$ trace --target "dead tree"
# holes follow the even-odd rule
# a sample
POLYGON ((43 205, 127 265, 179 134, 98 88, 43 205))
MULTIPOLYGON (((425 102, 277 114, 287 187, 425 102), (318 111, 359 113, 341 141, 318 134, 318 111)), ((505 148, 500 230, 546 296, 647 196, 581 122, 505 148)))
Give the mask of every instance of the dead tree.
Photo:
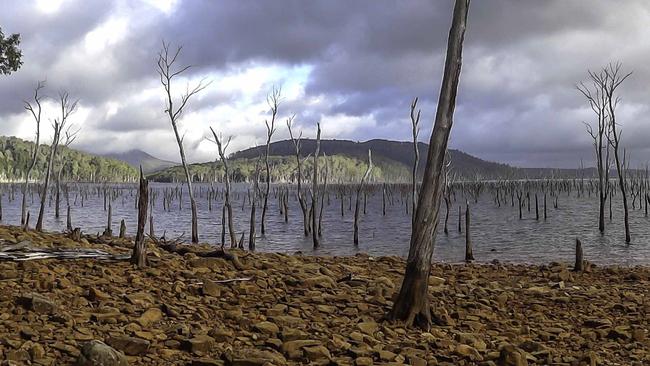
POLYGON ((302 132, 300 132, 296 138, 294 135, 292 129, 293 121, 295 116, 289 117, 286 121, 290 136, 294 146, 297 166, 297 193, 298 199, 302 213, 303 219, 304 235, 307 236, 309 235, 309 227, 307 204, 306 206, 305 198, 302 191, 302 177, 301 152, 301 144, 302 132))
MULTIPOLYGON (((414 159, 412 169, 412 198, 411 196, 412 207, 415 208, 417 204, 417 173, 419 161, 418 135, 419 133, 419 125, 421 110, 417 110, 417 114, 415 111, 417 107, 418 99, 417 96, 411 104, 410 111, 410 116, 412 128, 413 145, 414 153, 414 159)), ((415 210, 414 208, 412 211, 412 224, 415 219, 415 210)))
POLYGON ((249 229, 249 250, 254 252, 256 243, 255 236, 256 228, 255 221, 256 205, 259 194, 260 189, 259 188, 260 168, 261 154, 256 161, 254 176, 254 183, 253 190, 252 199, 249 199, 251 204, 250 224, 249 229))
POLYGON ((178 129, 178 123, 189 100, 207 87, 210 83, 203 80, 199 82, 191 89, 188 84, 185 92, 181 94, 180 101, 176 107, 172 93, 172 80, 186 71, 190 69, 191 65, 180 67, 176 67, 175 63, 183 47, 178 47, 175 52, 170 53, 170 45, 163 41, 161 50, 158 55, 157 66, 157 70, 160 80, 165 92, 166 100, 165 112, 168 116, 178 145, 182 164, 186 178, 190 200, 191 210, 191 219, 192 243, 198 243, 199 239, 198 230, 198 221, 197 208, 192 188, 192 179, 186 159, 183 143, 184 135, 181 136, 178 129))
POLYGON ((149 201, 149 197, 148 180, 143 177, 142 168, 140 168, 139 190, 138 203, 138 222, 134 247, 131 258, 131 262, 141 268, 146 267, 147 265, 146 255, 145 228, 147 217, 147 213, 149 201))
POLYGON ((353 240, 355 245, 359 245, 359 237, 358 230, 359 232, 358 222, 360 203, 360 197, 363 190, 372 170, 373 166, 372 162, 371 149, 368 152, 368 166, 366 171, 362 177, 357 188, 356 193, 356 197, 354 217, 354 236, 353 240))
MULTIPOLYGON (((59 155, 58 167, 56 176, 55 193, 55 218, 59 219, 60 215, 60 200, 61 182, 63 171, 66 165, 66 161, 64 160, 62 155, 59 155)), ((72 131, 72 125, 67 127, 65 134, 65 139, 62 144, 63 147, 68 148, 76 139, 80 129, 72 131)))
POLYGON ((44 215, 45 203, 48 191, 49 183, 52 172, 53 166, 55 163, 62 130, 65 128, 69 117, 77 108, 78 100, 70 101, 68 92, 60 92, 59 99, 61 111, 61 116, 54 119, 52 125, 54 132, 54 134, 50 150, 44 184, 43 185, 39 213, 36 226, 36 231, 42 231, 44 215))
POLYGON ((622 197, 624 212, 625 238, 627 244, 631 241, 629 223, 629 216, 625 177, 624 156, 620 157, 620 151, 621 133, 618 127, 615 114, 616 109, 621 100, 616 94, 617 89, 632 73, 622 74, 620 72, 621 66, 620 62, 615 64, 610 64, 604 68, 606 84, 605 85, 605 94, 608 116, 608 125, 611 132, 609 139, 609 143, 612 147, 614 154, 614 158, 619 180, 619 187, 622 197))
POLYGON ((219 156, 222 162, 224 169, 224 181, 225 185, 224 200, 224 204, 228 217, 228 226, 231 244, 231 248, 235 248, 237 245, 237 240, 233 222, 233 212, 231 202, 231 186, 229 169, 226 155, 226 151, 231 141, 232 137, 231 135, 223 144, 223 137, 220 139, 216 132, 210 127, 212 133, 214 138, 213 142, 217 144, 219 156))
POLYGON ((470 210, 469 201, 466 201, 466 209, 465 218, 466 226, 465 230, 466 244, 465 261, 470 262, 474 260, 473 251, 470 233, 470 210))
POLYGON ((575 260, 574 271, 581 272, 584 270, 583 250, 582 247, 581 241, 577 238, 576 239, 575 260))
POLYGON ((22 193, 21 214, 21 225, 24 224, 26 216, 26 200, 30 177, 33 170, 36 164, 40 147, 40 127, 42 110, 41 101, 43 97, 39 93, 45 86, 45 81, 39 81, 34 91, 34 98, 33 96, 34 105, 27 101, 24 102, 24 108, 30 112, 36 124, 36 131, 35 142, 32 148, 30 164, 26 172, 22 193))
POLYGON ((271 114, 271 120, 265 120, 267 135, 265 157, 266 179, 266 184, 261 219, 261 234, 264 235, 266 231, 265 228, 265 219, 268 206, 268 198, 270 191, 271 176, 269 159, 270 153, 270 146, 272 137, 275 131, 275 119, 276 119, 281 96, 281 89, 277 89, 274 87, 270 95, 267 96, 267 102, 270 108, 271 114))
POLYGON ((428 330, 431 322, 431 314, 428 297, 428 280, 431 270, 431 262, 433 253, 443 181, 442 176, 446 149, 453 122, 453 116, 462 60, 462 49, 470 0, 456 0, 448 42, 444 72, 435 121, 428 151, 428 157, 418 201, 416 217, 412 230, 410 248, 404 278, 398 295, 388 318, 403 321, 408 325, 415 325, 428 330))
POLYGON ((610 146, 609 141, 610 129, 608 125, 608 115, 606 99, 606 73, 602 71, 598 73, 588 71, 589 78, 591 82, 591 87, 590 87, 581 82, 577 87, 587 100, 590 107, 596 116, 596 130, 589 124, 584 122, 588 133, 592 137, 596 158, 596 165, 598 176, 599 206, 599 231, 604 234, 605 226, 605 207, 609 192, 608 186, 610 167, 610 146))
POLYGON ((319 216, 317 216, 318 208, 319 195, 318 186, 318 159, 320 152, 320 138, 321 134, 320 123, 317 123, 317 130, 316 145, 313 160, 312 191, 311 189, 312 232, 312 237, 313 245, 314 249, 318 248, 320 244, 319 231, 319 216))

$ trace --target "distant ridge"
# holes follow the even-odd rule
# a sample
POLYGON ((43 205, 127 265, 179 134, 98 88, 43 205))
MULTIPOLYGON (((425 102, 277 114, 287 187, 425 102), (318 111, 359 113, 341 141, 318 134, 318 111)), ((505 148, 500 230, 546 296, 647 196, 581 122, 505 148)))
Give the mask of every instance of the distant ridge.
MULTIPOLYGON (((364 173, 368 150, 372 151, 373 163, 379 176, 377 181, 400 182, 410 182, 410 173, 414 155, 412 143, 377 139, 361 142, 346 140, 329 139, 321 141, 321 153, 336 159, 331 176, 333 182, 354 182, 364 173)), ((458 150, 449 149, 452 179, 459 180, 533 179, 556 178, 592 178, 596 171, 592 168, 583 169, 519 168, 500 163, 487 161, 458 150)), ((292 140, 284 140, 271 143, 270 150, 274 178, 283 181, 293 181, 295 177, 295 149, 292 140)), ((258 146, 245 149, 231 154, 229 158, 234 181, 250 181, 257 158, 264 155, 266 146, 258 146)), ((220 161, 193 164, 189 167, 194 181, 209 181, 220 180, 223 174, 220 161)), ((177 165, 149 175, 152 180, 164 182, 178 182, 183 180, 185 176, 183 170, 177 165)), ((302 139, 301 157, 306 157, 315 151, 315 139, 302 139)), ((427 157, 428 144, 420 142, 418 148, 420 153, 419 176, 423 173, 427 157)), ((305 164, 310 165, 312 159, 308 159, 305 164)))
POLYGON ((142 165, 143 173, 148 174, 178 165, 177 163, 160 159, 157 158, 141 150, 135 149, 124 152, 106 154, 102 156, 122 161, 137 169, 142 165))

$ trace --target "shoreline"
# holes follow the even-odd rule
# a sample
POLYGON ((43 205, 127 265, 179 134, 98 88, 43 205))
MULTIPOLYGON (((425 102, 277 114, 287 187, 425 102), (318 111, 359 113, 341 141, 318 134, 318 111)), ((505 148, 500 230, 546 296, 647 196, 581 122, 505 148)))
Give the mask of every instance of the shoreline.
MULTIPOLYGON (((399 257, 372 257, 362 254, 344 257, 234 251, 240 264, 220 258, 204 258, 190 252, 180 256, 149 245, 150 267, 140 271, 125 261, 104 261, 92 259, 62 260, 50 259, 20 262, 0 261, 0 354, 3 359, 45 365, 74 364, 88 341, 99 340, 126 354, 129 365, 239 365, 358 364, 465 365, 602 364, 641 365, 650 363, 650 267, 597 266, 584 273, 572 273, 565 264, 532 265, 500 263, 460 264, 434 263, 429 284, 430 302, 435 322, 428 333, 382 320, 400 286, 405 260, 399 257)), ((61 234, 26 232, 16 227, 0 226, 0 242, 30 240, 36 247, 97 249, 116 254, 130 254, 130 242, 121 239, 95 241, 92 237, 75 242, 61 234)), ((210 250, 207 245, 196 245, 193 250, 210 250)))

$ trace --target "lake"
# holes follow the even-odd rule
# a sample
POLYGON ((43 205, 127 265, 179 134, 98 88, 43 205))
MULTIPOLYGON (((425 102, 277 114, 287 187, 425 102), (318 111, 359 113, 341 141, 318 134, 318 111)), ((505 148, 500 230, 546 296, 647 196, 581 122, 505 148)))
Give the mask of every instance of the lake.
MULTIPOLYGON (((509 194, 499 208, 490 192, 486 191, 479 196, 478 202, 469 196, 471 211, 471 231, 476 262, 498 261, 520 263, 547 263, 553 261, 573 262, 576 236, 582 240, 586 259, 597 264, 617 264, 629 266, 650 263, 650 218, 639 208, 630 211, 632 242, 627 245, 624 240, 623 214, 620 194, 614 197, 612 219, 606 211, 606 232, 602 236, 597 229, 598 202, 595 192, 583 194, 560 192, 558 196, 558 208, 553 208, 553 198, 548 197, 547 218, 543 218, 542 194, 540 193, 540 220, 535 219, 534 192, 531 192, 531 211, 523 207, 523 220, 518 218, 517 198, 512 206, 509 194)), ((382 199, 381 186, 372 186, 367 196, 366 214, 360 213, 360 242, 358 246, 353 245, 354 198, 350 206, 349 193, 344 197, 343 217, 337 186, 331 186, 324 207, 321 245, 317 250, 313 250, 311 239, 303 236, 302 216, 294 188, 288 200, 289 207, 288 224, 280 213, 279 202, 275 194, 277 185, 273 185, 269 200, 265 237, 260 235, 261 202, 257 210, 257 251, 290 252, 300 251, 306 254, 346 256, 362 252, 375 256, 384 255, 407 256, 410 233, 410 207, 405 208, 410 192, 406 186, 395 188, 386 205, 386 215, 382 214, 382 199)), ((108 187, 112 191, 113 233, 117 235, 121 218, 125 220, 128 234, 134 235, 137 219, 135 204, 137 189, 135 184, 104 185, 70 183, 68 187, 73 226, 81 228, 84 233, 101 233, 106 225, 103 188, 108 187)), ((165 230, 168 240, 184 233, 189 241, 190 225, 189 197, 183 184, 150 183, 150 188, 156 197, 153 211, 155 232, 159 237, 165 230), (163 207, 164 192, 176 192, 182 188, 182 209, 177 194, 167 210, 163 207)), ((464 259, 465 243, 465 197, 459 192, 451 203, 448 234, 443 233, 442 223, 445 213, 444 201, 441 206, 439 227, 434 254, 434 261, 459 262, 464 259), (458 206, 463 207, 462 232, 458 232, 458 206)), ((208 199, 209 184, 194 184, 199 214, 199 233, 201 242, 220 243, 222 198, 219 194, 210 211, 208 199)), ((249 228, 250 205, 247 196, 249 184, 233 184, 233 214, 238 236, 249 228)), ((20 225, 20 191, 19 186, 1 185, 3 210, 2 224, 20 225)), ((54 219, 54 201, 48 200, 44 225, 47 231, 64 231, 66 223, 66 202, 63 194, 60 219, 54 219)), ((35 225, 38 208, 38 194, 28 194, 31 228, 35 225)), ((222 190, 223 185, 213 184, 212 188, 222 190)))

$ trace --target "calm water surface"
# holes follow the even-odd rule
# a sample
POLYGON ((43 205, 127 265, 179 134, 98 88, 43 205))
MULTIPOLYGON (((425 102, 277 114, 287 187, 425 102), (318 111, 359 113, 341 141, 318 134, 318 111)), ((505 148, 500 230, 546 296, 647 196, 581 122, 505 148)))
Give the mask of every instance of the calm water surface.
MULTIPOLYGON (((523 209, 524 216, 521 221, 518 217, 517 201, 512 207, 510 200, 497 207, 490 192, 482 193, 477 203, 470 197, 471 213, 471 231, 476 261, 487 262, 496 259, 507 262, 528 263, 569 262, 573 260, 576 236, 582 240, 586 259, 599 264, 650 265, 650 219, 638 208, 630 212, 632 242, 625 245, 621 197, 614 197, 612 219, 606 218, 606 234, 601 236, 597 229, 598 202, 595 195, 578 197, 575 193, 560 193, 557 210, 553 206, 553 199, 548 197, 547 220, 543 219, 543 204, 540 194, 540 220, 535 220, 534 198, 531 192, 531 210, 523 209)), ((353 224, 354 200, 349 211, 349 193, 344 202, 344 215, 341 217, 340 200, 333 191, 325 201, 321 247, 313 251, 311 239, 303 237, 302 216, 298 202, 293 193, 289 196, 289 222, 285 223, 279 211, 278 200, 272 191, 267 215, 266 236, 259 236, 260 204, 258 208, 257 251, 289 252, 301 251, 308 254, 329 255, 352 255, 362 252, 372 255, 407 255, 410 235, 410 217, 400 194, 395 192, 387 204, 386 215, 382 215, 382 191, 378 189, 367 197, 366 214, 360 213, 360 245, 353 246, 353 224)), ((103 232, 106 223, 103 194, 97 194, 99 185, 81 184, 69 184, 69 193, 73 224, 88 233, 103 232), (80 192, 88 192, 82 208, 80 192)), ((168 238, 190 233, 189 197, 184 186, 182 210, 176 197, 168 211, 163 209, 163 191, 182 187, 178 184, 151 183, 150 188, 157 192, 153 213, 156 236, 165 231, 168 238)), ((465 223, 462 218, 462 232, 458 233, 458 206, 465 208, 465 198, 458 194, 451 206, 449 221, 449 234, 445 235, 442 230, 445 209, 444 202, 441 208, 439 229, 434 254, 434 261, 459 262, 464 259, 465 223)), ((218 197, 210 211, 206 193, 210 186, 196 183, 200 238, 202 242, 220 243, 222 197, 218 197)), ((120 220, 125 219, 128 234, 134 235, 137 219, 135 204, 136 186, 132 185, 111 186, 119 192, 112 202, 114 234, 118 233, 120 220)), ((250 208, 246 193, 250 186, 246 184, 234 184, 233 211, 237 232, 248 231, 250 208)), ((20 220, 20 194, 16 187, 12 198, 9 186, 1 186, 3 209, 3 224, 18 225, 20 220)), ((46 230, 61 231, 65 229, 65 198, 62 198, 61 219, 54 219, 54 204, 47 205, 45 225, 46 230)), ((33 227, 38 209, 38 195, 27 196, 33 227)), ((215 184, 215 189, 223 186, 215 184)))

